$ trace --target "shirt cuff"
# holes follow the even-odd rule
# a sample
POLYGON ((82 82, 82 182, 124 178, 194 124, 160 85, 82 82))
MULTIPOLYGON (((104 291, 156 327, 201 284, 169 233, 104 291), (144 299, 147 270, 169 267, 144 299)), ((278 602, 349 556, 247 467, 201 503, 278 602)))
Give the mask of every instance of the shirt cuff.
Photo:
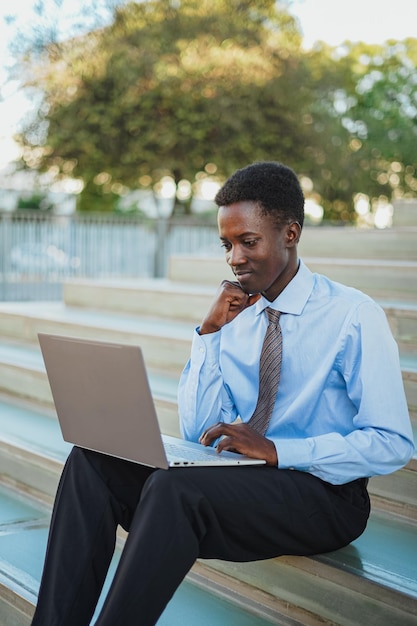
POLYGON ((193 362, 201 366, 204 361, 207 366, 215 365, 217 368, 219 361, 220 341, 221 333, 219 332, 210 333, 202 335, 199 334, 199 326, 195 330, 192 341, 191 352, 191 358, 193 362))
POLYGON ((278 467, 281 469, 297 469, 301 471, 308 471, 312 463, 312 449, 311 442, 307 439, 280 439, 275 441, 274 441, 277 452, 278 460, 278 467))

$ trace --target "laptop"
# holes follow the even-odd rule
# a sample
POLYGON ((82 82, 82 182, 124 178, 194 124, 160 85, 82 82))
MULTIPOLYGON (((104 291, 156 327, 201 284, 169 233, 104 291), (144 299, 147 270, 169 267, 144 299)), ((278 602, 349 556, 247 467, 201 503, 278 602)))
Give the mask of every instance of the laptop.
POLYGON ((213 448, 161 434, 142 352, 139 346, 39 333, 38 337, 60 426, 64 440, 75 445, 141 464, 157 468, 232 465, 258 465, 266 462, 227 451, 218 452, 213 448))

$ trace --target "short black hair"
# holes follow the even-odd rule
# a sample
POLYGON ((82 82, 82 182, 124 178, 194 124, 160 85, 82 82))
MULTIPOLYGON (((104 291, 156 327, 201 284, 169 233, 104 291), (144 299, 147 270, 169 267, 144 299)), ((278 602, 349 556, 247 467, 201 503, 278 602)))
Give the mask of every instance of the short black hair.
POLYGON ((238 170, 228 178, 215 197, 216 204, 220 207, 243 201, 252 201, 258 204, 263 212, 277 217, 277 224, 281 225, 289 221, 297 221, 302 228, 304 219, 304 196, 297 176, 292 169, 278 162, 272 161, 265 161, 254 163, 238 170))

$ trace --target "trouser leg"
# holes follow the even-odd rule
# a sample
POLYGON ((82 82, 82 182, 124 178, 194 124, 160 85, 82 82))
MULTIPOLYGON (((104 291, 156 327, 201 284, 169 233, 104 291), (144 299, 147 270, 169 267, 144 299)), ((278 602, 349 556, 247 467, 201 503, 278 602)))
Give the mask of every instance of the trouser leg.
MULTIPOLYGON (((117 524, 128 524, 129 512, 112 494, 112 485, 106 482, 91 462, 94 458, 98 463, 123 464, 119 460, 74 448, 67 461, 59 484, 52 516, 44 568, 32 626, 88 626, 92 617, 114 552, 117 524)), ((142 484, 152 470, 138 466, 143 472, 142 484)), ((136 499, 140 496, 141 481, 139 476, 137 480, 136 499)), ((129 490, 134 493, 131 484, 129 490)))
POLYGON ((199 527, 200 494, 177 480, 177 470, 160 470, 150 476, 144 487, 114 579, 103 608, 97 621, 97 626, 136 625, 147 626, 155 624, 173 594, 197 558, 199 551, 199 543, 204 532, 204 527, 199 527))
POLYGON ((113 551, 117 522, 130 532, 109 593, 97 623, 101 626, 152 626, 197 557, 247 561, 287 554, 308 554, 332 550, 347 544, 364 530, 369 510, 366 494, 352 488, 341 495, 310 475, 265 467, 205 468, 154 470, 102 455, 75 450, 65 469, 57 497, 37 611, 34 624, 46 626, 85 626, 93 613, 113 551))
POLYGON ((354 487, 350 490, 331 490, 321 481, 307 474, 278 470, 274 468, 199 468, 158 471, 148 478, 141 495, 116 575, 96 626, 150 626, 154 625, 171 597, 197 557, 242 561, 258 560, 286 554, 309 554, 336 549, 347 544, 363 532, 369 512, 369 501, 365 490, 354 487))

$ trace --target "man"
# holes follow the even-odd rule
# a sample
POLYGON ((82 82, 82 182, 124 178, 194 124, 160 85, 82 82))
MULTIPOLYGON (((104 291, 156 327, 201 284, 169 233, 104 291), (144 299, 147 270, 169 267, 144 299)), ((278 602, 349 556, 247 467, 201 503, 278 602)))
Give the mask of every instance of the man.
POLYGON ((55 505, 38 605, 33 624, 45 626, 86 626, 92 617, 114 548, 117 524, 121 524, 129 533, 114 580, 97 622, 98 626, 154 625, 167 603, 198 557, 243 561, 271 558, 285 554, 305 555, 334 550, 350 543, 364 531, 370 511, 366 477, 392 472, 406 464, 414 452, 413 439, 401 377, 397 348, 382 310, 368 296, 310 272, 298 258, 297 249, 303 222, 303 196, 295 172, 279 163, 264 162, 239 170, 227 181, 216 197, 220 239, 237 282, 223 281, 211 307, 194 334, 190 359, 184 370, 179 387, 179 413, 184 438, 266 460, 266 465, 243 467, 152 469, 75 447, 68 460, 59 487, 55 505))

